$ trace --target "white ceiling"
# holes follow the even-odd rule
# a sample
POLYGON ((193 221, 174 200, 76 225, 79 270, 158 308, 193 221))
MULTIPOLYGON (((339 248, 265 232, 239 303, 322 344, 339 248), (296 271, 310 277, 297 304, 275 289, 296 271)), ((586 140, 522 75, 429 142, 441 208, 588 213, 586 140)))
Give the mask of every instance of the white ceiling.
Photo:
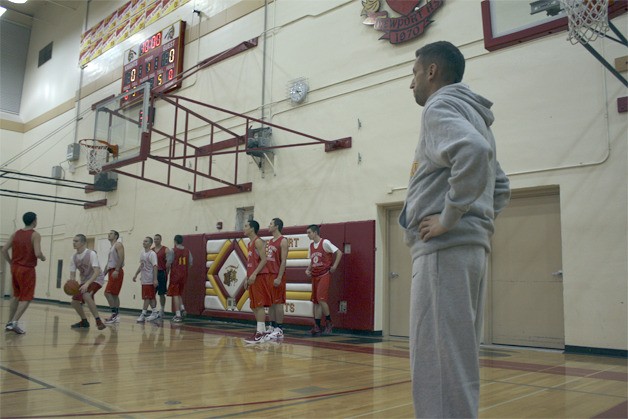
POLYGON ((41 16, 39 11, 47 7, 61 8, 70 11, 76 10, 78 7, 80 2, 85 2, 88 0, 29 0, 25 3, 22 4, 14 3, 8 0, 0 0, 0 5, 8 10, 0 17, 0 21, 5 20, 31 27, 33 20, 45 20, 45 16, 41 16))

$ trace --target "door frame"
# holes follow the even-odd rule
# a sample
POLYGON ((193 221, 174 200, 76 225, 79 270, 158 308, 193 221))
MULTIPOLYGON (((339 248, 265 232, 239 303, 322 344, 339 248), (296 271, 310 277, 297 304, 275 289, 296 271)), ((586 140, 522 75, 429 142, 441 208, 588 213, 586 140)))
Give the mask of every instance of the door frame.
POLYGON ((382 327, 382 335, 386 337, 390 337, 391 324, 390 305, 390 278, 388 277, 390 270, 390 248, 391 244, 389 240, 390 230, 390 225, 388 222, 390 212, 402 209, 403 205, 403 201, 384 204, 378 206, 379 217, 381 228, 380 227, 382 246, 383 250, 382 255, 382 265, 383 269, 381 270, 383 286, 382 287, 382 312, 383 316, 382 327))

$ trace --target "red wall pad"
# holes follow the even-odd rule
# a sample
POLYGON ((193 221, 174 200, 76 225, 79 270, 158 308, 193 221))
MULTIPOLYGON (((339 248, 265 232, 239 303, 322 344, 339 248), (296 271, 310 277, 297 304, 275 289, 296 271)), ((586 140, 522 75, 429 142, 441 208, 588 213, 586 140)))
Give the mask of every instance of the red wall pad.
MULTIPOLYGON (((184 236, 184 245, 190 248, 194 259, 191 275, 185 288, 184 303, 189 313, 215 318, 255 321, 248 305, 248 295, 244 289, 246 250, 245 240, 241 231, 213 234, 184 236)), ((326 224, 321 225, 321 237, 328 239, 338 247, 344 254, 338 269, 333 275, 328 299, 335 328, 360 331, 374 331, 375 220, 353 222, 326 224)), ((283 234, 289 241, 288 265, 286 270, 287 282, 287 302, 285 306, 285 324, 304 325, 312 324, 311 281, 304 273, 309 261, 309 240, 306 235, 307 225, 283 228, 283 234)), ((266 239, 271 235, 267 230, 260 230, 259 236, 266 239)))

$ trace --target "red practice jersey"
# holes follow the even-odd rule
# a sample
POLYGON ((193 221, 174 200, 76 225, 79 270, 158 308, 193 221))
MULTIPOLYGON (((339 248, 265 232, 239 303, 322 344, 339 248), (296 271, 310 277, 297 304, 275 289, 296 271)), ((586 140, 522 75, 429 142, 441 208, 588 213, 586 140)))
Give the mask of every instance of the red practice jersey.
MULTIPOLYGON (((250 276, 257 268, 261 260, 261 258, 255 246, 255 241, 260 240, 257 236, 254 240, 249 243, 247 247, 248 251, 247 266, 247 276, 250 276)), ((266 264, 259 273, 268 273, 268 268, 266 264)))
POLYGON ((34 252, 34 248, 32 242, 33 229, 27 230, 20 229, 14 233, 12 244, 12 264, 27 267, 35 267, 37 264, 37 258, 34 252))
POLYGON ((170 275, 171 280, 176 279, 187 279, 189 267, 189 250, 185 248, 178 248, 176 245, 173 249, 173 253, 174 259, 171 266, 170 275))
POLYGON ((321 239, 318 244, 318 248, 317 246, 316 249, 313 241, 310 245, 311 273, 314 276, 320 276, 328 272, 333 263, 333 253, 326 252, 323 245, 326 239, 321 239))
POLYGON ((268 270, 268 272, 275 275, 279 273, 280 267, 282 262, 281 257, 281 243, 284 238, 283 236, 280 236, 276 239, 271 239, 267 241, 266 251, 267 255, 267 262, 266 266, 268 270))

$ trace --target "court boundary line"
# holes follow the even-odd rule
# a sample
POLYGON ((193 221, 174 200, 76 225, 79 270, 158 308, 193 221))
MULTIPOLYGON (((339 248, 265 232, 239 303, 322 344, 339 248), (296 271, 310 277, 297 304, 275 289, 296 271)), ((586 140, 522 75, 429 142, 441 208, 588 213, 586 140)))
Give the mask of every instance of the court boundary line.
POLYGON ((307 396, 269 400, 263 400, 251 402, 216 405, 198 406, 179 408, 134 410, 85 413, 76 413, 18 416, 11 417, 17 419, 50 418, 73 417, 92 417, 101 416, 122 415, 143 414, 150 413, 181 412, 193 410, 201 411, 233 407, 251 406, 274 403, 281 403, 324 398, 356 393, 410 383, 411 379, 398 382, 360 388, 307 396))

